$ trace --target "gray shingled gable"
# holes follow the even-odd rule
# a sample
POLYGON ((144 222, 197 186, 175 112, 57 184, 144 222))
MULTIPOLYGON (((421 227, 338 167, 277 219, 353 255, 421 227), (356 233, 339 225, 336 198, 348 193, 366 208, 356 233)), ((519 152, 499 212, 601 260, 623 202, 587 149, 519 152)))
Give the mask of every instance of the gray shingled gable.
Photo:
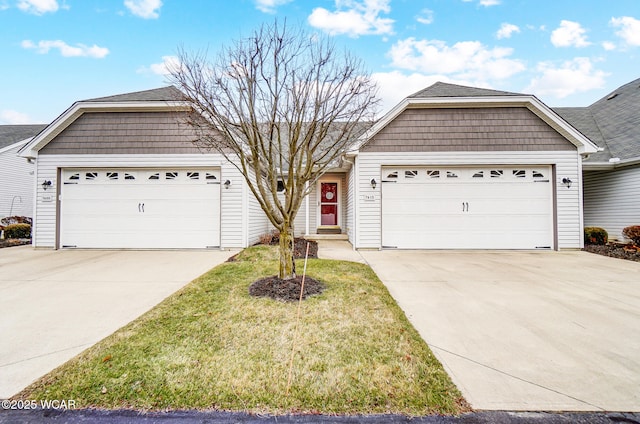
POLYGON ((410 98, 422 98, 445 97, 480 97, 503 96, 521 96, 524 94, 480 88, 464 86, 440 82, 436 82, 436 83, 407 97, 410 98))
POLYGON ((135 92, 90 99, 84 100, 84 102, 120 102, 143 101, 175 101, 183 99, 183 94, 175 86, 169 86, 160 88, 135 92))
POLYGON ((640 79, 637 79, 620 87, 589 106, 584 108, 554 108, 556 112, 600 147, 605 151, 591 155, 587 162, 606 162, 611 158, 617 158, 624 160, 640 158, 640 79))
POLYGON ((0 148, 6 147, 15 143, 32 137, 36 135, 46 127, 46 125, 38 124, 36 125, 0 125, 0 148))

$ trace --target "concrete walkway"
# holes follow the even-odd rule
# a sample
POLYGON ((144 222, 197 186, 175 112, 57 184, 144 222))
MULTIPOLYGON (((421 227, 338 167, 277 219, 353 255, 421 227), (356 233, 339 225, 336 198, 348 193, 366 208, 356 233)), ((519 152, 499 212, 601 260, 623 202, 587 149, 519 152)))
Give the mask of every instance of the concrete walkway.
POLYGON ((32 382, 136 318, 190 281, 226 260, 236 251, 171 251, 35 250, 29 246, 0 249, 0 333, 2 337, 0 344, 0 399, 5 399, 15 394, 32 382))
POLYGON ((609 258, 584 252, 408 251, 386 250, 360 252, 386 286, 472 406, 480 410, 613 411, 640 412, 640 263, 609 258))

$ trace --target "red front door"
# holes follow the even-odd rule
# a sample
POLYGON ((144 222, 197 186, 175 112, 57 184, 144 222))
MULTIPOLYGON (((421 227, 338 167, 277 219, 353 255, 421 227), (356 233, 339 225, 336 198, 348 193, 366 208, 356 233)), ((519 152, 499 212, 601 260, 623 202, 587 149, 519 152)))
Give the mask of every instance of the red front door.
POLYGON ((338 182, 323 182, 320 184, 321 188, 320 204, 321 226, 338 226, 338 215, 339 211, 338 202, 338 182))

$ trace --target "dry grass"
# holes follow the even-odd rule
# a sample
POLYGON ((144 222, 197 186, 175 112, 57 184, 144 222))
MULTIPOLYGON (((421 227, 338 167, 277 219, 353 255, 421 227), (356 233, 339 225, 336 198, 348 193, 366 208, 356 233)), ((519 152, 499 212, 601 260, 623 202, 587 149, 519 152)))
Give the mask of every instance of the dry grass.
POLYGON ((466 410, 466 403, 443 369, 372 271, 367 266, 348 262, 321 260, 309 260, 308 274, 328 285, 324 293, 304 301, 294 364, 293 381, 289 395, 285 395, 297 305, 248 296, 248 286, 258 278, 276 273, 273 247, 259 246, 245 250, 233 263, 223 264, 190 284, 145 315, 107 338, 23 391, 18 399, 75 399, 80 407, 155 409, 214 409, 277 413, 301 412, 348 413, 456 414, 466 410))

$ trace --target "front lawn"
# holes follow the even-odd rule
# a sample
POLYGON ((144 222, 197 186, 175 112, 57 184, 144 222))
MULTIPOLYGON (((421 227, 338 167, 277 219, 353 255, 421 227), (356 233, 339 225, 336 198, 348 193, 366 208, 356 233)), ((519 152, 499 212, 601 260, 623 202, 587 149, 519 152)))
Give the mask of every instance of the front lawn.
MULTIPOLYGON (((149 312, 92 347, 21 392, 15 399, 74 399, 78 407, 157 409, 213 409, 268 413, 302 413, 349 414, 396 413, 411 415, 457 414, 468 410, 466 403, 441 366, 370 268, 358 263, 310 259, 307 274, 325 283, 326 291, 303 302, 290 393, 286 392, 297 304, 251 297, 247 289, 254 280, 277 273, 274 247, 256 246, 241 252, 234 261, 219 266, 194 281, 149 312)), ((301 260, 297 267, 301 273, 303 265, 301 260)))

